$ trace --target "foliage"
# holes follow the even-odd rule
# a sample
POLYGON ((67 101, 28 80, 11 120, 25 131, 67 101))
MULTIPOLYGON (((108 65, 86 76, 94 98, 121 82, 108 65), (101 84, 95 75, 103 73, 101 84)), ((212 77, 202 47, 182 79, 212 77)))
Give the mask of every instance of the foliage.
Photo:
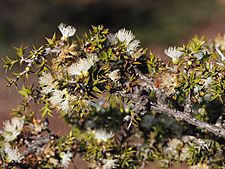
POLYGON ((123 29, 114 34, 102 26, 92 26, 91 30, 75 40, 70 40, 77 30, 73 27, 60 24, 59 29, 63 36, 58 39, 55 33, 52 38, 46 38, 47 44, 27 52, 28 48, 22 46, 16 49, 17 59, 13 60, 8 57, 4 59, 6 70, 10 70, 18 64, 21 70, 17 72, 13 72, 11 76, 7 78, 8 86, 14 85, 20 88, 19 92, 23 98, 23 103, 13 110, 15 115, 11 122, 5 122, 1 137, 0 162, 4 168, 29 168, 33 167, 44 168, 60 168, 67 167, 77 152, 89 163, 91 168, 143 168, 148 161, 155 161, 163 168, 167 168, 176 162, 189 164, 192 168, 224 168, 225 144, 224 112, 225 68, 225 37, 218 36, 214 41, 207 42, 203 39, 195 37, 188 44, 181 47, 171 47, 165 50, 165 54, 172 58, 172 62, 168 64, 162 62, 156 55, 141 47, 140 43, 131 32, 123 29), (59 115, 73 127, 68 136, 60 137, 48 130, 48 124, 45 117, 59 115), (38 121, 30 107, 33 102, 41 105, 42 119, 38 121), (39 77, 39 82, 30 86, 18 85, 19 80, 28 80, 33 76, 39 77))

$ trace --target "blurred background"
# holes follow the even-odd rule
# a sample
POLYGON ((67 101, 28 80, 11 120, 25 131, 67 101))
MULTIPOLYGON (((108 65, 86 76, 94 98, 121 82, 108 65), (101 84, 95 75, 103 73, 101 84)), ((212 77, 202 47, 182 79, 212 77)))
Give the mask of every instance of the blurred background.
POLYGON ((0 0, 0 55, 12 54, 12 47, 22 44, 31 44, 38 45, 44 42, 44 37, 52 36, 53 32, 58 32, 57 25, 62 22, 75 26, 78 30, 78 34, 88 30, 91 25, 95 25, 102 24, 113 32, 115 32, 119 29, 124 27, 133 31, 139 40, 140 39, 145 47, 152 47, 174 45, 184 40, 188 39, 194 34, 204 34, 207 36, 218 33, 222 33, 225 29, 225 0, 31 0, 0 0))
MULTIPOLYGON (((177 46, 188 41, 194 35, 204 35, 208 38, 212 38, 219 34, 224 34, 225 30, 225 0, 31 0, 0 0, 0 57, 7 55, 12 57, 15 56, 13 47, 17 47, 21 45, 33 45, 38 46, 46 42, 44 37, 51 37, 55 31, 60 34, 57 28, 58 24, 62 22, 73 26, 78 29, 78 34, 88 30, 91 25, 95 25, 102 24, 113 32, 115 32, 119 29, 124 28, 131 30, 142 43, 143 46, 151 49, 155 53, 164 56, 163 51, 170 46, 177 46)), ((9 114, 11 108, 16 106, 21 101, 13 88, 11 92, 4 87, 4 71, 2 68, 2 62, 0 59, 0 128, 2 125, 2 120, 8 118, 9 114)), ((54 129, 64 131, 64 126, 56 125, 54 129)), ((61 120, 57 119, 56 123, 61 120)))

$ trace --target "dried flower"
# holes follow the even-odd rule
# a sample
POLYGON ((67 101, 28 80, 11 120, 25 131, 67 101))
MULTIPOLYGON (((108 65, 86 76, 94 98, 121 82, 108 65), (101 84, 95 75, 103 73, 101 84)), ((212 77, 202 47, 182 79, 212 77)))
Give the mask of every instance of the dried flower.
POLYGON ((62 23, 58 26, 58 27, 60 31, 62 34, 62 38, 60 39, 65 40, 66 40, 70 37, 72 37, 75 33, 76 32, 76 28, 75 28, 71 26, 66 26, 66 24, 62 23))
POLYGON ((163 89, 166 94, 169 95, 170 95, 175 92, 175 88, 178 86, 178 82, 177 75, 172 73, 169 73, 165 72, 167 73, 162 73, 157 76, 155 80, 155 86, 158 88, 163 89))

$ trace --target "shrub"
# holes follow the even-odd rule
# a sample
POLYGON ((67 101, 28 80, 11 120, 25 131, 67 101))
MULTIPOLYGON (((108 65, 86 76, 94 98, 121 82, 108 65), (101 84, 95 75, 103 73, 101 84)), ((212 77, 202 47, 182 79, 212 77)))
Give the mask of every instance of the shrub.
POLYGON ((165 54, 172 59, 172 63, 165 63, 158 57, 148 50, 141 47, 140 43, 131 32, 123 29, 114 34, 102 26, 92 26, 91 30, 75 40, 70 39, 77 32, 74 27, 62 24, 58 26, 62 35, 60 39, 54 34, 52 38, 46 38, 48 43, 38 48, 33 48, 28 53, 28 48, 22 46, 16 49, 17 59, 6 57, 4 61, 7 72, 17 65, 21 66, 19 72, 12 72, 7 81, 8 88, 15 84, 23 98, 22 102, 13 112, 15 116, 9 121, 4 122, 0 142, 0 162, 3 168, 61 168, 68 167, 74 156, 78 153, 90 164, 90 168, 101 168, 105 169, 118 168, 144 168, 148 161, 155 161, 161 168, 167 168, 176 163, 184 163, 194 168, 223 168, 225 159, 225 125, 224 121, 225 77, 225 37, 219 36, 214 40, 208 42, 201 38, 195 37, 188 44, 181 47, 171 47, 165 50, 165 54), (49 130, 47 117, 60 115, 72 128, 69 134, 61 137, 49 130), (37 119, 36 113, 30 108, 31 104, 41 104, 42 119, 37 119), (18 81, 28 81, 33 75, 39 78, 38 83, 30 85, 19 85, 18 81))

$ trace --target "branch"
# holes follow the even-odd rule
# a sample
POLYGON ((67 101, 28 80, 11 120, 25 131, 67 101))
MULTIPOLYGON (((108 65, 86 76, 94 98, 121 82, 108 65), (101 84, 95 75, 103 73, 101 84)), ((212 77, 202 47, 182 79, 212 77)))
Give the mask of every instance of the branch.
MULTIPOLYGON (((191 113, 191 105, 190 96, 186 99, 186 103, 184 106, 184 112, 178 111, 175 109, 173 109, 169 108, 164 100, 165 97, 166 99, 166 95, 159 89, 155 88, 152 77, 148 77, 142 74, 140 71, 136 70, 136 72, 139 76, 139 77, 147 83, 146 88, 156 91, 157 103, 150 103, 152 104, 151 109, 159 113, 163 112, 168 115, 176 118, 186 122, 195 126, 213 133, 218 136, 221 137, 225 138, 225 130, 221 124, 220 126, 218 125, 210 124, 206 122, 201 121, 191 116, 190 111, 191 113)), ((127 94, 120 92, 119 94, 124 97, 127 97, 131 99, 136 100, 136 98, 140 98, 141 97, 136 94, 127 94)))
POLYGON ((191 115, 180 111, 174 110, 176 109, 171 109, 166 106, 161 104, 157 104, 152 107, 153 110, 157 112, 164 112, 166 114, 170 116, 172 116, 183 121, 186 121, 188 123, 198 127, 202 129, 204 129, 208 131, 213 133, 218 136, 221 137, 225 138, 225 129, 219 126, 213 125, 215 124, 210 124, 206 122, 201 121, 193 117, 191 117, 191 115))

